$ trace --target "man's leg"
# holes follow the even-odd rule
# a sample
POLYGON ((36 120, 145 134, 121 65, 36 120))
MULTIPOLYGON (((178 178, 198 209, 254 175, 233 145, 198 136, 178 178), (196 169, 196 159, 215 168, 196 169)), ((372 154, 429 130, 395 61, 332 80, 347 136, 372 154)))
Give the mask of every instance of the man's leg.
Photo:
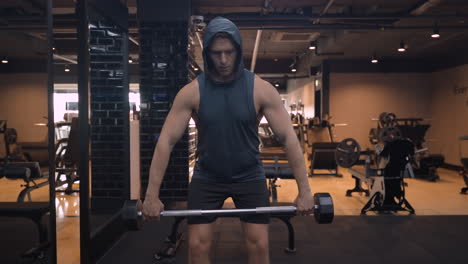
MULTIPOLYGON (((255 215, 244 215, 240 217, 245 238, 248 255, 248 264, 265 264, 269 263, 269 238, 268 234, 269 222, 269 215, 255 215)), ((269 195, 265 180, 264 180, 250 182, 233 184, 232 186, 233 198, 236 208, 252 208, 269 206, 269 195)))
POLYGON ((269 264, 269 247, 268 224, 256 224, 252 223, 242 222, 242 227, 244 232, 244 236, 246 243, 248 255, 248 264, 269 264))
MULTIPOLYGON (((216 216, 196 216, 196 217, 187 217, 188 229, 189 251, 189 264, 209 264, 211 255, 210 251, 212 242, 213 230, 213 222, 216 220, 216 216)), ((227 191, 224 185, 222 184, 211 183, 193 179, 189 185, 188 200, 188 209, 195 210, 210 210, 222 208, 224 201, 227 196, 227 191)))
POLYGON ((212 223, 208 224, 189 224, 188 227, 189 251, 189 264, 209 264, 211 255, 210 251, 212 242, 213 224, 212 223))

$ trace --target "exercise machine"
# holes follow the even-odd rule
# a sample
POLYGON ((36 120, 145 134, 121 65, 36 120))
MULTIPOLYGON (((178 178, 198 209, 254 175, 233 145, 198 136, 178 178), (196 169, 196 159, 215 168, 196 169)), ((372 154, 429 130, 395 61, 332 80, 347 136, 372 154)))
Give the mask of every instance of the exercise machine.
POLYGON ((396 134, 400 137, 409 139, 414 145, 416 154, 412 157, 411 164, 415 178, 425 179, 431 181, 436 181, 440 178, 436 169, 443 165, 445 159, 443 155, 439 154, 427 154, 428 148, 424 147, 426 131, 430 128, 430 124, 423 124, 424 119, 420 118, 397 118, 394 113, 383 112, 379 116, 379 118, 373 121, 377 121, 377 127, 370 130, 369 135, 369 142, 373 145, 383 142, 383 138, 387 137, 388 133, 396 134), (426 151, 419 151, 423 149, 426 151))
POLYGON ((398 138, 391 141, 387 142, 382 151, 376 154, 391 161, 382 168, 371 166, 370 152, 362 152, 366 156, 364 169, 350 167, 355 165, 361 155, 361 150, 357 141, 351 138, 348 138, 339 143, 336 152, 336 158, 338 165, 347 168, 350 173, 355 180, 355 187, 346 191, 346 196, 351 196, 353 192, 361 192, 371 197, 361 210, 361 214, 365 214, 369 211, 386 212, 406 211, 412 214, 416 213, 414 209, 405 197, 405 183, 403 179, 405 175, 413 175, 412 172, 407 173, 411 168, 409 164, 411 158, 414 154, 414 145, 410 140, 398 138), (367 189, 362 188, 361 182, 367 184, 367 189))

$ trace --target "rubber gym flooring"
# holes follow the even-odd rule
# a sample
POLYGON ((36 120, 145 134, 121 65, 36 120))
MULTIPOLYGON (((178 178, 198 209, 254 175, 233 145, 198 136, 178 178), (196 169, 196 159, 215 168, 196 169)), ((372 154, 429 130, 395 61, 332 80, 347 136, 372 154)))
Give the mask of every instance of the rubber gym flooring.
MULTIPOLYGON (((468 216, 420 216, 383 215, 379 216, 337 216, 333 224, 327 225, 319 225, 312 221, 312 217, 294 217, 292 221, 295 229, 297 253, 289 254, 284 252, 287 242, 287 232, 285 224, 275 219, 270 226, 270 239, 271 263, 356 263, 365 264, 386 263, 390 264, 399 263, 423 263, 427 264, 438 263, 467 263, 468 216)), ((170 220, 163 219, 159 224, 155 223, 148 224, 140 231, 126 234, 98 263, 103 264, 130 263, 156 263, 152 258, 153 254, 157 252, 161 243, 161 237, 165 236, 170 226, 170 220)), ((212 263, 232 264, 247 263, 246 254, 243 244, 241 228, 238 219, 232 218, 219 218, 215 225, 215 236, 213 250, 212 263)), ((187 241, 184 241, 178 251, 175 263, 187 264, 187 241)))

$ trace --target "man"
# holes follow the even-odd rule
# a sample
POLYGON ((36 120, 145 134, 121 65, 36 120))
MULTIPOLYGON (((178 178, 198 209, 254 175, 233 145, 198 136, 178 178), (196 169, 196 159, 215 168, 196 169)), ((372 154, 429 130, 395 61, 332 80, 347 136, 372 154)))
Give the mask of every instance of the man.
MULTIPOLYGON (((277 90, 268 83, 244 69, 242 58, 242 45, 239 31, 231 21, 219 17, 212 20, 206 28, 203 43, 205 48, 203 52, 206 72, 180 90, 168 115, 159 138, 152 161, 149 183, 143 208, 143 213, 146 218, 157 219, 164 206, 158 197, 161 182, 173 147, 185 131, 191 117, 195 120, 198 131, 198 159, 189 188, 188 209, 220 209, 226 198, 231 197, 237 208, 252 208, 270 205, 263 167, 259 157, 258 125, 261 118, 265 116, 273 130, 285 147, 286 153, 297 182, 299 192, 296 203, 300 214, 307 214, 313 209, 313 198, 309 185, 303 155, 288 114, 284 108, 277 90)), ((247 247, 248 263, 269 263, 268 227, 269 219, 267 215, 249 215, 240 217, 247 247)), ((210 263, 210 250, 215 217, 193 217, 188 219, 189 254, 190 264, 210 263)))

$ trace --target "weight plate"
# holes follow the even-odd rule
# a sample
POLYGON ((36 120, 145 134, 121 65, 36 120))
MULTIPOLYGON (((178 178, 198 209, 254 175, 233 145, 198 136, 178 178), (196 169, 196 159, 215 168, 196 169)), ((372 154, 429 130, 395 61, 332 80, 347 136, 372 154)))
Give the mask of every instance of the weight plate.
POLYGON ((314 205, 315 203, 314 212, 314 216, 316 220, 319 224, 327 224, 332 222, 334 217, 334 208, 332 198, 330 194, 328 193, 317 193, 315 194, 314 195, 314 205))
POLYGON ((339 143, 336 149, 335 154, 336 161, 338 165, 345 168, 349 168, 355 164, 359 160, 360 154, 361 149, 358 143, 355 139, 351 138, 346 138, 339 143))
POLYGON ((127 228, 131 230, 139 230, 142 228, 143 220, 141 215, 139 215, 139 212, 141 212, 142 205, 140 200, 127 200, 125 202, 121 212, 121 216, 124 223, 127 228))

